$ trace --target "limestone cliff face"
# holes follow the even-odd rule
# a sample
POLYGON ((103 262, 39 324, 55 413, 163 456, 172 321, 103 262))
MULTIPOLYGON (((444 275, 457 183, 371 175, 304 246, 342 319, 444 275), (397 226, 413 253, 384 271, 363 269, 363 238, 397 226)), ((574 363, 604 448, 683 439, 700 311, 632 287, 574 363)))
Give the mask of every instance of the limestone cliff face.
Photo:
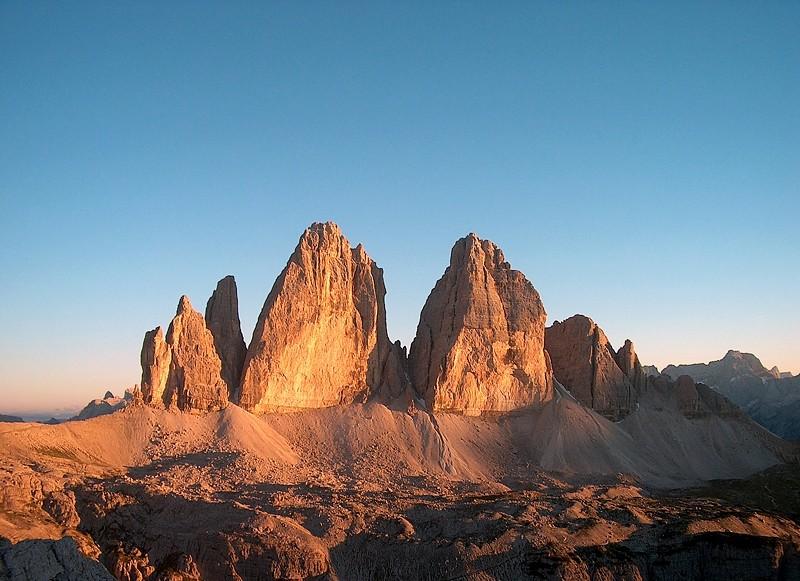
MULTIPOLYGON (((615 420, 625 416, 633 410, 637 397, 637 392, 632 383, 617 363, 616 354, 601 328, 588 317, 581 315, 575 315, 562 322, 556 322, 546 330, 546 347, 552 362, 554 376, 563 385, 582 403, 609 418, 615 420)), ((632 355, 635 359, 631 344, 628 352, 623 351, 621 359, 625 359, 625 365, 635 366, 636 361, 628 361, 632 355)))
POLYGON ((450 264, 433 289, 422 311, 408 361, 412 382, 431 410, 459 412, 474 415, 487 411, 508 411, 545 402, 553 398, 552 375, 544 350, 544 331, 546 314, 538 293, 522 273, 511 269, 500 249, 493 242, 470 235, 456 242, 451 252, 450 264))
POLYGON ((646 389, 647 379, 647 374, 640 362, 633 345, 632 341, 628 339, 615 355, 615 360, 618 366, 622 371, 631 383, 636 392, 640 392, 646 389))
POLYGON ((214 344, 222 364, 222 377, 228 388, 228 397, 233 401, 238 401, 238 390, 247 350, 241 329, 238 307, 238 296, 236 283, 233 276, 227 276, 218 282, 215 290, 208 301, 205 312, 206 325, 213 335, 214 344))
POLYGON ((330 223, 314 223, 305 231, 285 268, 275 283, 261 311, 247 354, 240 390, 240 406, 255 411, 298 408, 318 408, 364 400, 371 395, 400 393, 405 383, 398 351, 388 340, 384 303, 385 289, 382 271, 367 254, 362 245, 352 248, 337 225, 330 223))
POLYGON ((164 339, 161 326, 145 333, 141 354, 141 363, 142 369, 141 388, 142 400, 147 404, 160 403, 167 403, 164 399, 170 367, 172 355, 171 349, 164 339))
POLYGON ((214 339, 207 327, 203 316, 193 309, 188 297, 184 295, 180 300, 176 315, 173 319, 167 332, 166 341, 172 352, 170 367, 164 398, 164 402, 175 403, 180 410, 212 411, 224 408, 228 402, 227 387, 221 376, 222 365, 214 344, 214 339))
POLYGON ((169 327, 165 340, 160 327, 146 333, 144 339, 141 355, 142 372, 141 395, 143 402, 152 405, 175 407, 184 411, 211 411, 224 408, 228 402, 227 387, 221 376, 222 365, 214 344, 214 338, 206 326, 203 316, 193 309, 188 297, 184 296, 180 299, 176 314, 169 327))

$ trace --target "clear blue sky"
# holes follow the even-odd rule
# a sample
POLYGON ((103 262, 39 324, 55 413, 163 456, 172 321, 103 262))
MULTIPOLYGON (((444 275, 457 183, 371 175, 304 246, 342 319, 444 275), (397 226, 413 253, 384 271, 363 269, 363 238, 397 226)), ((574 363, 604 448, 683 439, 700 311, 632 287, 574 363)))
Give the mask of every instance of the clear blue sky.
POLYGON ((4 1, 0 11, 0 411, 78 406, 107 389, 119 390, 139 380, 139 351, 144 330, 168 323, 182 292, 201 310, 219 277, 232 273, 239 283, 243 324, 248 340, 264 299, 307 223, 335 219, 354 245, 361 241, 385 272, 390 335, 409 344, 426 296, 447 263, 453 240, 471 231, 497 242, 540 291, 551 321, 582 311, 601 323, 616 346, 630 336, 647 363, 708 361, 733 348, 755 352, 768 364, 800 372, 800 242, 800 3, 794 2, 583 3, 373 2, 262 3, 143 2, 49 3, 4 1))

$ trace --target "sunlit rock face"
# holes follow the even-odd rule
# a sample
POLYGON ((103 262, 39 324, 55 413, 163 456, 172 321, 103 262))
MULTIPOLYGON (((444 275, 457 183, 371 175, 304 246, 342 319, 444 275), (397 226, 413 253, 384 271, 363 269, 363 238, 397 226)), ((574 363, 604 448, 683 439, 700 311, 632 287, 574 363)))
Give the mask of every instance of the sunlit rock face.
MULTIPOLYGON (((611 346, 604 332, 592 319, 583 315, 575 315, 562 322, 557 321, 546 330, 546 348, 550 357, 556 379, 569 390, 578 401, 607 417, 615 420, 625 416, 634 408, 638 395, 630 379, 617 363, 617 354, 611 346)), ((632 344, 619 355, 625 366, 633 370, 637 361, 632 344)))
POLYGON ((430 294, 422 311, 409 357, 410 372, 413 384, 430 409, 475 415, 488 411, 508 411, 546 402, 553 397, 552 376, 544 349, 545 310, 538 293, 521 272, 511 269, 502 252, 494 243, 472 234, 456 242, 451 252, 450 263, 430 294))
POLYGON ((227 387, 221 376, 222 365, 214 344, 213 336, 206 326, 203 316, 193 309, 188 297, 182 296, 176 314, 171 323, 164 342, 160 327, 146 333, 142 350, 142 398, 145 403, 174 407, 186 411, 212 411, 224 408, 228 402, 227 387))
POLYGON ((236 283, 233 276, 227 276, 218 282, 215 290, 208 301, 205 312, 206 325, 213 335, 215 348, 221 360, 222 368, 222 377, 228 387, 229 400, 238 401, 238 390, 247 350, 241 329, 238 306, 238 296, 236 283))
POLYGON ((145 334, 141 353, 141 363, 142 369, 141 388, 142 398, 145 403, 151 404, 160 402, 165 404, 164 399, 172 355, 171 349, 165 340, 161 327, 157 327, 145 334))
POLYGON ((172 350, 172 358, 165 397, 168 401, 176 403, 179 409, 186 410, 212 411, 224 408, 228 402, 227 387, 221 377, 222 365, 214 345, 213 336, 206 326, 203 316, 193 309, 188 297, 184 296, 180 300, 176 315, 171 322, 166 339, 172 350))
POLYGON ((365 400, 371 396, 399 394, 405 384, 399 347, 392 345, 388 338, 384 303, 385 289, 382 271, 368 255, 362 245, 352 248, 336 223, 314 223, 303 233, 295 250, 265 301, 249 346, 240 388, 240 406, 255 411, 298 408, 319 408, 365 400))

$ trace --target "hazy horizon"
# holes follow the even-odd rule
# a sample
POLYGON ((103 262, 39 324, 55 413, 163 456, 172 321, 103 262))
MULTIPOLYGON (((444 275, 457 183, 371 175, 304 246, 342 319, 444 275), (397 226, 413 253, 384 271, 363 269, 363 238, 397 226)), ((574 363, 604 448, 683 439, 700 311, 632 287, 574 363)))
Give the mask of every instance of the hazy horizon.
POLYGON ((262 303, 305 228, 314 221, 336 220, 353 246, 361 242, 385 273, 389 335, 409 346, 427 295, 447 265, 452 242, 471 231, 498 244, 541 294, 550 323, 580 312, 594 318, 617 348, 630 337, 644 364, 691 363, 719 359, 730 349, 752 352, 768 367, 800 373, 797 220, 800 209, 800 4, 692 5, 567 6, 520 4, 506 10, 459 4, 411 7, 388 4, 320 5, 312 12, 291 4, 186 5, 32 5, 9 2, 0 7, 0 198, 0 266, 5 277, 0 289, 0 414, 79 408, 108 389, 117 394, 140 380, 139 354, 144 331, 169 324, 180 295, 187 294, 201 313, 218 279, 230 273, 237 277, 243 332, 248 343, 262 303))

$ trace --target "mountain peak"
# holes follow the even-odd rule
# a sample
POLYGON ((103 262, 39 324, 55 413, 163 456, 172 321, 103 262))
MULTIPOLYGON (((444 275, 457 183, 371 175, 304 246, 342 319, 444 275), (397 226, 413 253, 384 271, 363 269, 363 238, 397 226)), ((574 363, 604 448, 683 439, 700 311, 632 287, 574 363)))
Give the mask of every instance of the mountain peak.
POLYGON ((486 411, 505 411, 542 403, 552 398, 552 377, 544 350, 544 328, 546 313, 538 293, 521 272, 512 270, 495 243, 470 234, 455 243, 451 251, 450 263, 430 294, 422 311, 409 358, 410 371, 416 388, 432 410, 455 411, 476 415, 486 411))

